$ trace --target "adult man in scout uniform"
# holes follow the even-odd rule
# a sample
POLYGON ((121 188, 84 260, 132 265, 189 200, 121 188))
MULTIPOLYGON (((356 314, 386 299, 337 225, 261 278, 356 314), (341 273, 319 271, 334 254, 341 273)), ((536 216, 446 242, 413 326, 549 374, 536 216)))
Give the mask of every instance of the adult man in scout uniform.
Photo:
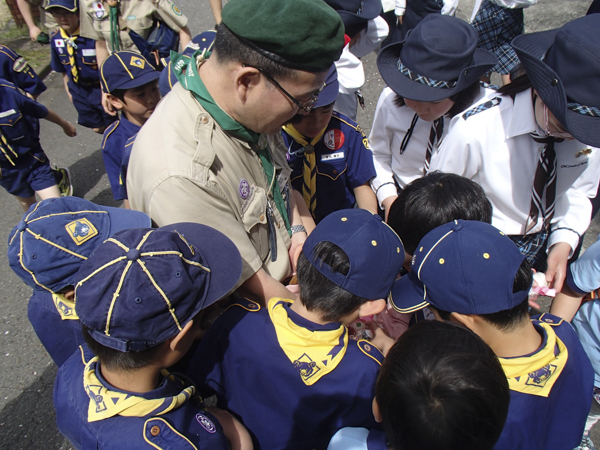
POLYGON ((290 257, 306 238, 299 209, 304 206, 290 194, 289 181, 290 170, 285 160, 285 150, 279 134, 281 127, 300 111, 309 112, 316 102, 331 64, 339 58, 344 44, 344 27, 339 15, 321 0, 301 0, 293 2, 281 2, 274 0, 231 0, 224 8, 211 56, 197 52, 194 58, 173 58, 172 64, 180 81, 159 105, 136 139, 130 161, 127 184, 131 207, 148 213, 159 226, 180 221, 204 223, 223 232, 236 244, 243 258, 243 273, 236 287, 242 287, 243 294, 263 303, 273 297, 292 298, 281 282, 291 273, 290 257))

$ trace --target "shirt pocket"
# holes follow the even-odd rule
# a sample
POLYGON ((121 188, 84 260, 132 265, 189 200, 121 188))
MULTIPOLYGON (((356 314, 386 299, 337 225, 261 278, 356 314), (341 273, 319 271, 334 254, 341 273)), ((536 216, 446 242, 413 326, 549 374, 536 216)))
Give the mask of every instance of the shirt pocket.
MULTIPOLYGON (((15 109, 11 109, 0 113, 0 129, 3 135, 6 137, 10 144, 18 145, 26 140, 27 127, 24 122, 21 112, 15 109)), ((18 148, 13 147, 14 151, 18 151, 18 148)))
POLYGON ((128 29, 134 31, 145 39, 149 36, 154 20, 150 14, 149 16, 137 17, 131 19, 127 18, 127 25, 128 29))
POLYGON ((346 178, 347 164, 345 159, 339 159, 341 160, 319 161, 317 164, 317 192, 327 192, 327 196, 331 199, 340 199, 341 202, 346 196, 346 178))
POLYGON ((245 200, 242 206, 242 221, 246 232, 252 244, 263 262, 269 254, 269 230, 267 216, 267 197, 264 189, 256 186, 251 186, 249 198, 245 200))

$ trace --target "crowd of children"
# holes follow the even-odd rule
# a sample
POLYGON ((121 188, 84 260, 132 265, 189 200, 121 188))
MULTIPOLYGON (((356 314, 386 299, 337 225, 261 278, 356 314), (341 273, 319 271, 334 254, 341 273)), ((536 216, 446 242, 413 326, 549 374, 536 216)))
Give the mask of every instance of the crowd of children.
POLYGON ((376 63, 386 85, 378 102, 369 138, 354 119, 361 96, 348 77, 365 78, 359 57, 371 51, 387 34, 380 0, 357 2, 299 0, 294 7, 274 0, 233 0, 224 7, 211 1, 219 27, 191 38, 185 15, 169 0, 119 1, 49 0, 43 5, 59 26, 50 32, 51 68, 62 74, 67 95, 78 113, 78 124, 103 135, 102 154, 114 200, 124 200, 124 208, 104 207, 73 196, 67 169, 52 169, 40 142, 38 119, 45 118, 75 137, 76 127, 35 100, 46 87, 21 56, 0 44, 0 185, 17 199, 26 213, 8 236, 8 263, 33 292, 27 314, 37 336, 59 369, 53 393, 58 428, 76 448, 355 449, 591 450, 590 428, 600 419, 600 303, 581 299, 600 288, 600 241, 578 256, 600 178, 600 93, 596 86, 600 71, 600 16, 592 14, 553 30, 523 35, 482 48, 482 29, 514 15, 516 35, 522 32, 522 2, 484 2, 473 26, 442 9, 439 1, 429 12, 408 1, 393 42, 380 50, 376 63), (268 185, 267 189, 237 178, 233 196, 240 205, 245 239, 267 242, 259 263, 283 257, 293 270, 285 274, 285 295, 248 299, 240 282, 250 263, 226 224, 209 226, 130 209, 128 170, 144 157, 144 130, 162 96, 186 96, 187 104, 205 107, 195 121, 192 163, 168 177, 187 180, 198 172, 224 202, 232 203, 228 185, 214 174, 226 175, 227 161, 197 138, 207 127, 239 142, 268 185), (278 64, 290 56, 269 36, 239 35, 230 11, 244 11, 244 6, 282 18, 290 10, 286 32, 323 9, 338 21, 328 31, 332 43, 345 26, 345 43, 311 66, 303 58, 315 57, 311 41, 298 44, 297 61, 287 66, 322 75, 322 86, 303 103, 290 93, 264 67, 245 62, 239 66, 239 99, 253 101, 252 81, 264 76, 295 109, 267 140, 224 110, 204 78, 224 56, 225 39, 245 45, 278 64), (149 41, 155 27, 166 26, 179 36, 182 52, 163 59, 143 56, 128 31, 149 41), (531 315, 529 295, 535 270, 545 272, 548 283, 559 292, 548 313, 531 315), (508 75, 519 64, 519 70, 499 89, 481 81, 493 70, 508 75), (216 45, 218 62, 203 67, 216 45), (356 335, 357 323, 367 331, 356 335))

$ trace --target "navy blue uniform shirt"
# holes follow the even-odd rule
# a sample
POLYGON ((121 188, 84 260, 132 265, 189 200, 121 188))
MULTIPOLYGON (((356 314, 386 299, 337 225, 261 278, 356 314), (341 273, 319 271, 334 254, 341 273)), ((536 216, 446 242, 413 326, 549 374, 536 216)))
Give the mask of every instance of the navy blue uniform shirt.
POLYGON ((137 133, 130 137, 126 142, 123 151, 123 157, 121 162, 120 183, 120 196, 124 199, 128 199, 128 196, 126 186, 127 172, 132 149, 136 139, 137 133))
POLYGON ((24 58, 6 46, 0 44, 0 78, 9 81, 19 88, 33 96, 38 95, 46 90, 46 86, 24 58))
MULTIPOLYGON (((343 209, 353 208, 356 202, 353 192, 354 189, 368 182, 376 176, 373 160, 373 156, 368 146, 368 140, 357 123, 340 113, 334 111, 326 131, 321 139, 315 146, 317 173, 316 187, 317 193, 317 204, 314 215, 314 219, 317 223, 330 213, 343 209)), ((288 161, 292 171, 291 181, 294 188, 302 193, 304 154, 304 147, 283 130, 282 135, 288 149, 288 161)))
POLYGON ((121 164, 123 160, 124 149, 128 139, 137 134, 141 127, 130 122, 125 116, 125 114, 121 114, 121 119, 108 126, 104 133, 104 138, 102 146, 102 153, 105 167, 109 180, 115 201, 126 198, 122 196, 120 184, 121 168, 121 164))

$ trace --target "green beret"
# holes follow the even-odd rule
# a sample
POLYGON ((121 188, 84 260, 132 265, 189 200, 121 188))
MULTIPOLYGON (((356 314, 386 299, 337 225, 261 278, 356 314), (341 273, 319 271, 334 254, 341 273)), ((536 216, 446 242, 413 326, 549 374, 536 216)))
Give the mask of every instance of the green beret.
POLYGON ((313 72, 327 71, 340 56, 344 45, 344 26, 339 14, 322 0, 231 0, 222 8, 222 22, 227 27, 246 44, 270 59, 290 68, 313 72))

